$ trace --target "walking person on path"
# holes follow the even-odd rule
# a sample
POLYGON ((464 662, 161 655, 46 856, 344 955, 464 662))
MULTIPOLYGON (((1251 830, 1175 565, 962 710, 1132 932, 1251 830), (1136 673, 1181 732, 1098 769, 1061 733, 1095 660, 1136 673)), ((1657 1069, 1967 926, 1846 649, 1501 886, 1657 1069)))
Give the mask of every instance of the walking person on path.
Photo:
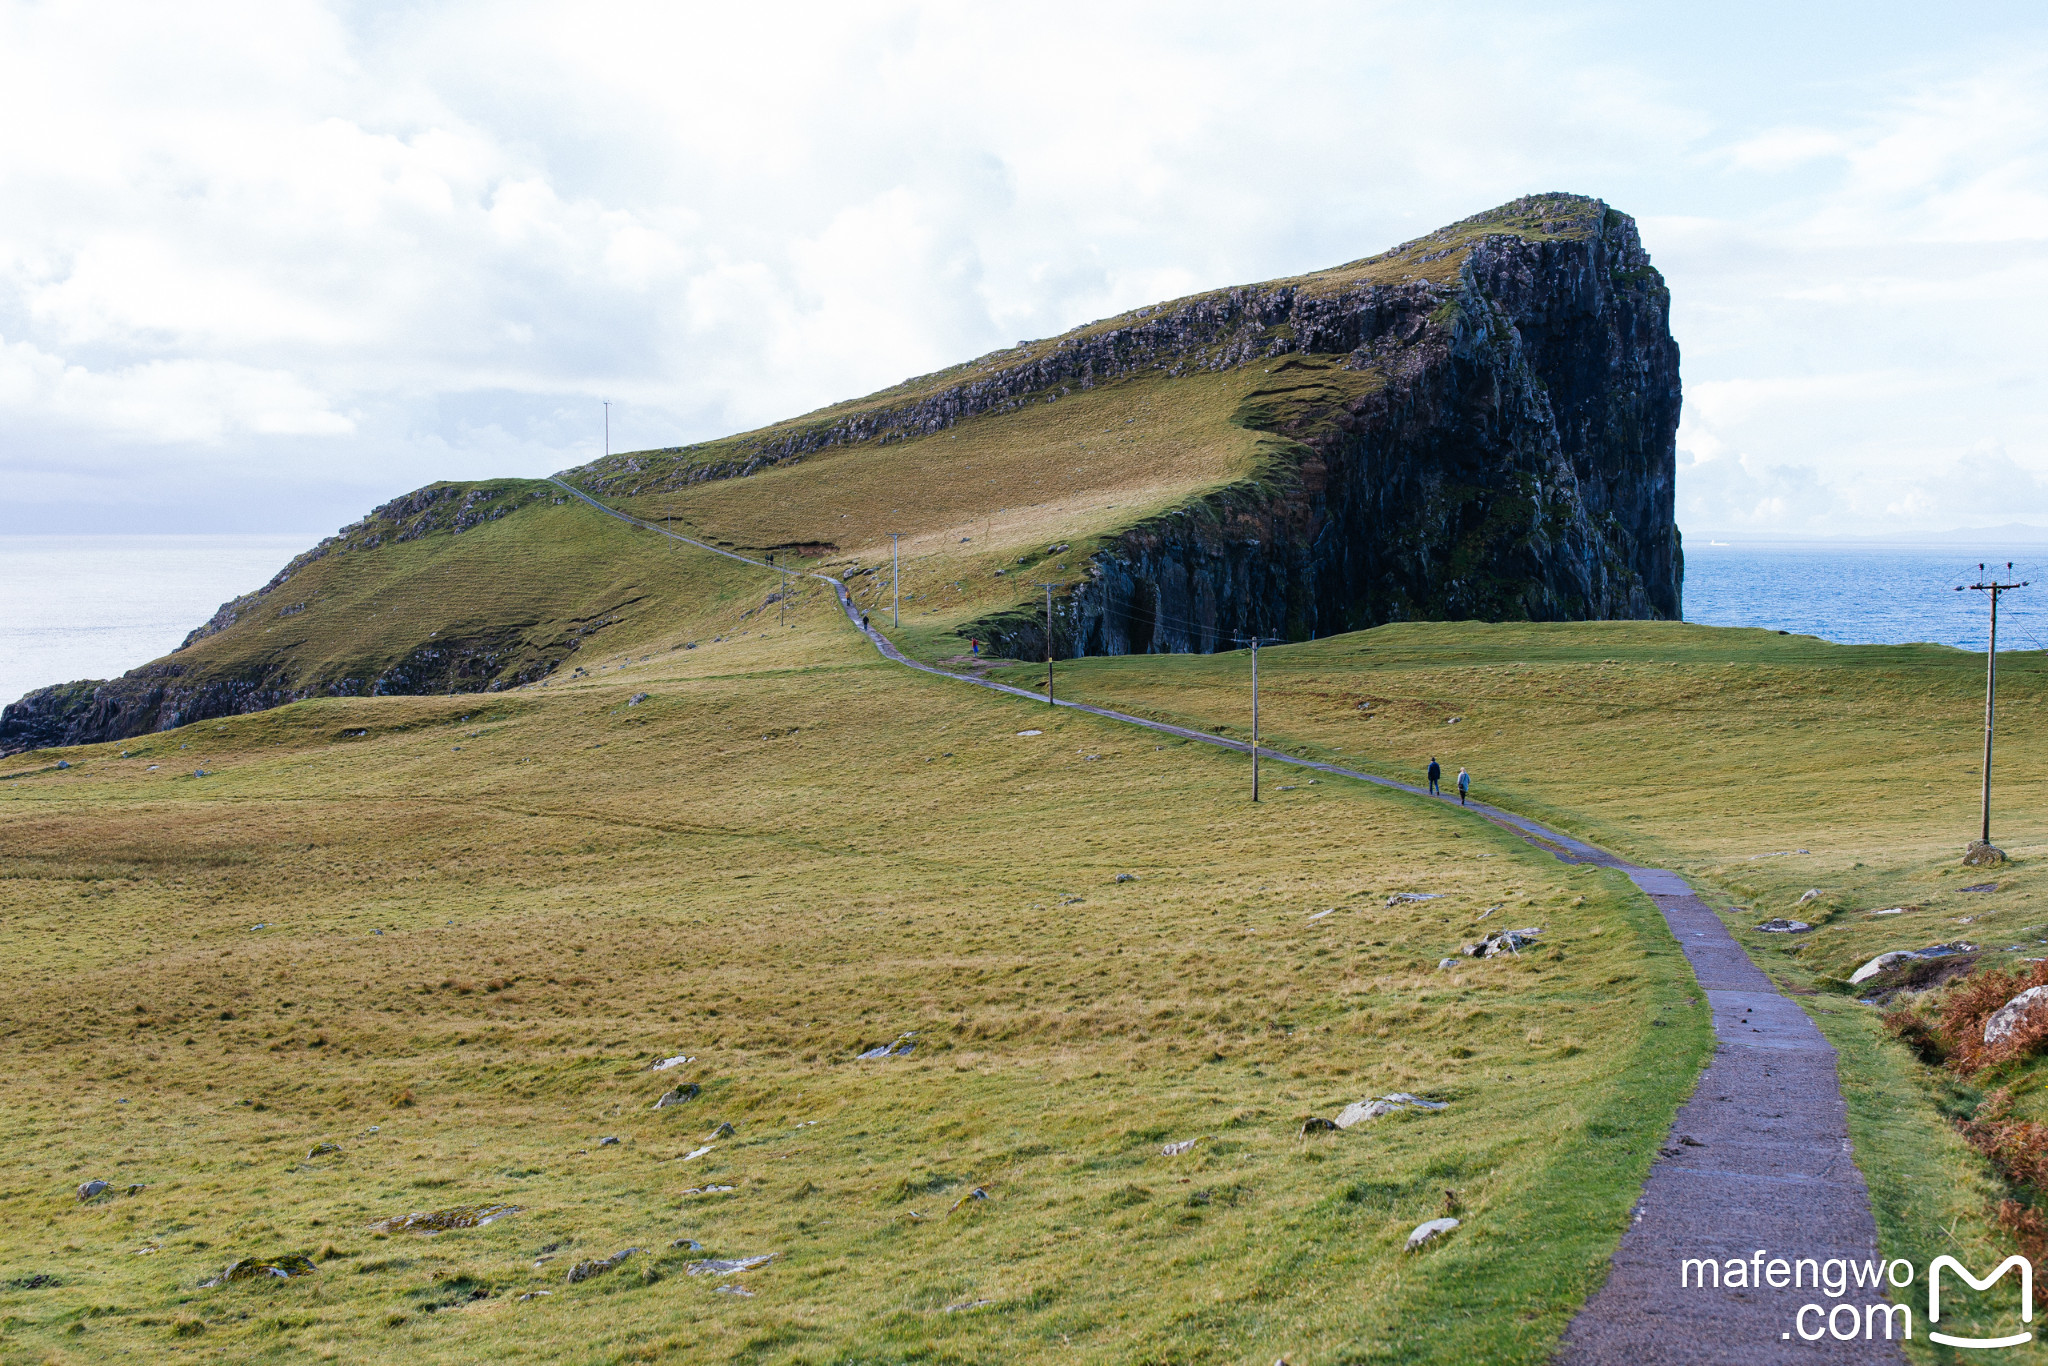
POLYGON ((1460 797, 1461 806, 1467 805, 1467 795, 1471 781, 1469 772, 1461 766, 1457 779, 1457 784, 1460 797))
POLYGON ((1433 795, 1440 795, 1440 788, 1441 768, 1436 758, 1432 756, 1429 762, 1427 773, 1429 793, 1433 795))

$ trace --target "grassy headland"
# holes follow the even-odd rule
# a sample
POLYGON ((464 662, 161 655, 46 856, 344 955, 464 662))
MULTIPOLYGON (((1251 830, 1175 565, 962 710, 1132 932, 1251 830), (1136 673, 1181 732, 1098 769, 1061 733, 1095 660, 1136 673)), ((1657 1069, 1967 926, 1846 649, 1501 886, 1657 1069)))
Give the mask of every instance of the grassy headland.
MULTIPOLYGON (((1490 828, 1384 791, 1305 781, 1252 809, 1240 759, 908 673, 875 660, 812 593, 788 629, 732 620, 689 650, 656 634, 554 684, 497 695, 320 699, 108 746, 22 756, 0 786, 0 907, 10 943, 0 1024, 11 1176, 0 1206, 0 1354, 15 1359, 736 1361, 1541 1360, 1603 1269, 1655 1148, 1709 1043, 1702 1006, 1657 913, 1616 874, 1566 867, 1490 828), (1301 1119, 1395 1089, 1447 1099, 1450 1109, 1303 1139, 1301 1119), (1435 970, 1485 921, 1544 926, 1543 953, 1435 970), (373 1220, 489 1200, 525 1211, 481 1228, 427 1235, 372 1231, 373 1220), (310 1253, 312 1276, 200 1288, 234 1257, 310 1253), (1402 1240, 1453 1200, 1466 1224, 1441 1247, 1409 1256, 1402 1240), (733 1278, 687 1274, 696 1259, 777 1256, 733 1278), (569 1266, 639 1247, 619 1269, 569 1285, 569 1266), (881 1062, 854 1057, 909 1033, 914 1050, 881 1062), (697 1096, 652 1109, 678 1083, 697 1096)), ((755 610, 767 575, 677 551, 678 573, 718 575, 728 609, 755 610)))

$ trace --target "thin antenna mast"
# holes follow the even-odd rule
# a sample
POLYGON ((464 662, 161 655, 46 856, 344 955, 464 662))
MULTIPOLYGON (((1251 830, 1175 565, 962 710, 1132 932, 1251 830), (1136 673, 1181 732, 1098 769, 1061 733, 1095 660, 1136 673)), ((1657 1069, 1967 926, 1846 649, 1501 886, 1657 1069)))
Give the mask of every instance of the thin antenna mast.
MULTIPOLYGON (((1982 779, 1982 816, 1980 844, 1990 846, 1990 804, 1995 702, 1995 668, 1998 597, 2003 592, 2028 586, 2028 581, 1999 583, 1995 574, 1986 574, 1986 565, 1979 563, 1980 577, 1978 582, 1966 586, 1969 590, 1989 592, 1990 598, 1990 624, 1987 654, 1987 678, 1982 779)), ((2010 561, 2004 566, 2008 573, 2013 569, 2010 561)), ((1956 591, 1964 591, 1964 586, 1959 586, 1956 591)))

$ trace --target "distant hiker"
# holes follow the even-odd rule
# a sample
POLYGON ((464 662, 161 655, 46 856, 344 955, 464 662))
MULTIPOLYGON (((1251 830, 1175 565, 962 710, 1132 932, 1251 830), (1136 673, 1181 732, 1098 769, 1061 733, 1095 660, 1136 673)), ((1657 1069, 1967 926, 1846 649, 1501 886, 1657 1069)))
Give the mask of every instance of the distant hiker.
POLYGON ((1440 795, 1441 766, 1433 755, 1428 766, 1427 774, 1429 791, 1430 795, 1440 795))
POLYGON ((973 655, 979 656, 979 643, 977 638, 970 638, 973 655))
POLYGON ((869 616, 864 612, 861 617, 861 626, 864 632, 869 630, 869 616))
POLYGON ((1461 766, 1457 779, 1457 784, 1460 797, 1461 805, 1467 805, 1467 795, 1471 781, 1469 773, 1461 766))

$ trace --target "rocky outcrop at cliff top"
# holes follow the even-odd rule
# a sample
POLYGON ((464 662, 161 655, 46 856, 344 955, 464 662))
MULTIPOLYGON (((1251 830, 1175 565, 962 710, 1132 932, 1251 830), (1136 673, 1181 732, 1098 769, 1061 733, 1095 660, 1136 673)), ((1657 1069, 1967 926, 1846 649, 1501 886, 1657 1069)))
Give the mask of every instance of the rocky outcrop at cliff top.
MULTIPOLYGON (((1247 399, 1235 420, 1268 436, 1258 475, 1110 537, 1055 610, 1053 652, 1061 655, 1223 650, 1245 638, 1300 639, 1409 619, 1553 620, 1680 617, 1683 557, 1673 507, 1680 378, 1666 286, 1641 246, 1634 220, 1594 199, 1548 194, 1522 199, 1348 268, 1156 306, 902 385, 873 399, 702 447, 615 457, 569 473, 594 494, 637 495, 787 463, 835 446, 929 435, 971 417, 1046 402, 1145 370, 1177 375, 1255 365, 1271 378, 1247 399)), ((1035 659, 1046 653, 1044 612, 1022 608, 961 626, 1002 654, 1035 659)))

